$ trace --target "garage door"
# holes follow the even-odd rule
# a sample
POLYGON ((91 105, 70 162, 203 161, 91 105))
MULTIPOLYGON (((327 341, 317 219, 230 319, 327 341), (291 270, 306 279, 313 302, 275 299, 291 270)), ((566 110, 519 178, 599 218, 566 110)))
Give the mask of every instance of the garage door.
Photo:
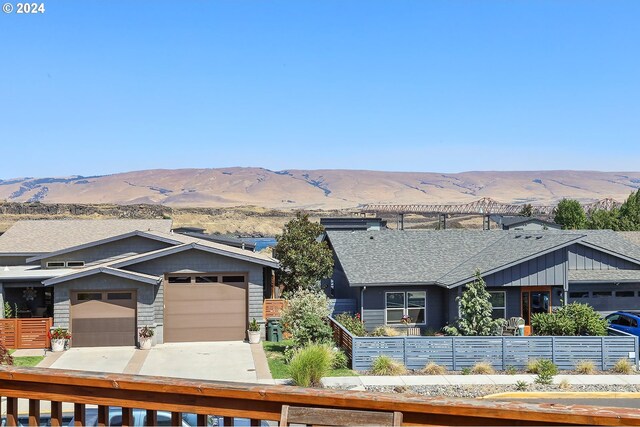
POLYGON ((136 291, 99 291, 83 291, 73 292, 71 298, 71 322, 72 344, 75 347, 115 346, 135 346, 136 332, 136 291))
POLYGON ((164 319, 164 342, 190 342, 243 340, 246 334, 247 324, 247 286, 246 275, 232 274, 213 274, 195 275, 166 275, 164 283, 164 298, 165 302, 164 319))
POLYGON ((616 284, 602 285, 599 284, 595 285, 570 285, 569 294, 569 302, 573 302, 586 303, 590 305, 597 311, 606 314, 619 310, 634 310, 640 308, 640 292, 636 284, 616 284))

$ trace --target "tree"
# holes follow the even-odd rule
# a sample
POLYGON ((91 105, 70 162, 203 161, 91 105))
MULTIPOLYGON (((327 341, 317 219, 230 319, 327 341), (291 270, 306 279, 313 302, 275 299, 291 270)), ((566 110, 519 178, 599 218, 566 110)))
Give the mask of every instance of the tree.
POLYGON ((630 195, 620 208, 619 212, 620 214, 620 225, 619 229, 623 231, 640 231, 640 189, 630 195))
POLYGON ((277 243, 274 253, 275 257, 280 261, 281 269, 279 274, 280 280, 286 291, 295 291, 300 288, 309 289, 319 289, 319 280, 330 277, 333 271, 333 254, 326 241, 318 241, 318 237, 325 231, 321 224, 310 222, 308 215, 298 212, 295 218, 288 222, 285 226, 282 235, 276 237, 277 243))
POLYGON ((532 217, 533 215, 533 206, 530 204, 525 204, 519 213, 520 216, 532 217))
POLYGON ((492 306, 489 293, 479 271, 476 271, 474 281, 466 285, 462 296, 457 298, 460 309, 460 317, 457 322, 457 329, 461 335, 470 336, 484 336, 495 335, 500 325, 504 323, 504 319, 492 319, 492 306))
POLYGON ((590 213, 589 217, 586 223, 586 229, 598 230, 602 229, 617 230, 619 229, 619 209, 613 209, 610 211, 598 209, 590 213))
POLYGON ((562 225, 562 229, 567 229, 574 230, 583 228, 586 222, 586 214, 581 204, 577 200, 567 199, 562 199, 558 204, 554 212, 555 212, 554 221, 558 224, 562 225))

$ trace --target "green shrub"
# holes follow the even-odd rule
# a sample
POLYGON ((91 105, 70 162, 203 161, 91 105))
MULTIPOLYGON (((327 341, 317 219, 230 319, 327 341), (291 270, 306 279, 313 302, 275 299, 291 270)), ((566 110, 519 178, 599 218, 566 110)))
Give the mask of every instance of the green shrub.
POLYGON ((422 373, 426 375, 444 375, 446 372, 446 368, 443 366, 439 365, 434 362, 430 362, 422 369, 422 373))
POLYGON ((371 370, 374 375, 392 376, 395 375, 403 375, 406 373, 406 369, 401 363, 396 361, 388 356, 383 355, 377 357, 373 362, 371 370))
POLYGON ((381 326, 377 327, 372 331, 370 335, 372 336, 379 337, 392 337, 401 335, 401 333, 396 329, 392 327, 384 326, 381 326))
POLYGON ((285 331, 290 332, 296 348, 300 348, 310 343, 327 342, 331 340, 333 333, 330 326, 326 323, 325 319, 329 316, 330 312, 329 300, 324 293, 311 290, 299 289, 288 299, 288 303, 282 312, 282 323, 285 331))
POLYGON ((535 380, 536 383, 546 385, 551 384, 554 376, 558 374, 558 369, 556 365, 551 361, 547 359, 542 359, 537 362, 537 376, 535 380))
POLYGON ((298 349, 293 356, 289 365, 289 371, 294 384, 303 387, 316 387, 321 385, 321 378, 328 374, 333 364, 333 350, 328 344, 310 344, 305 347, 298 349))
POLYGON ((617 361, 612 369, 613 373, 624 374, 632 374, 634 370, 633 364, 628 360, 630 359, 622 358, 617 361))
POLYGON ((463 369, 462 367, 461 374, 464 375, 469 375, 473 372, 472 371, 470 367, 464 367, 463 369))
POLYGON ((514 366, 507 366, 505 370, 505 373, 508 375, 513 375, 517 374, 518 371, 517 370, 514 366))
POLYGON ((518 380, 515 385, 517 391, 523 391, 527 390, 528 386, 528 384, 526 381, 518 380))
POLYGON ((538 368, 538 360, 536 359, 531 359, 527 361, 526 369, 525 369, 527 373, 537 374, 538 368))
POLYGON ((578 374, 589 375, 594 373, 595 371, 595 365, 593 361, 589 360, 582 360, 584 361, 579 361, 576 365, 575 369, 578 374))
POLYGON ((481 375, 488 375, 495 374, 495 370, 492 365, 488 362, 478 362, 471 368, 471 372, 472 374, 481 375))
POLYGON ((348 358, 346 354, 343 350, 339 349, 334 349, 333 352, 333 366, 332 364, 333 369, 347 369, 349 366, 349 362, 348 358))
POLYGON ((559 308, 552 313, 536 313, 531 316, 531 325, 535 335, 545 335, 568 336, 582 335, 601 336, 606 335, 607 323, 590 305, 574 302, 559 308))
POLYGON ((11 356, 9 352, 4 346, 0 344, 0 365, 13 365, 14 363, 13 357, 11 356))
POLYGON ((342 313, 335 316, 335 320, 339 322, 343 326, 352 334, 355 336, 360 337, 366 336, 366 331, 364 325, 364 323, 361 319, 359 314, 352 315, 349 313, 342 313))

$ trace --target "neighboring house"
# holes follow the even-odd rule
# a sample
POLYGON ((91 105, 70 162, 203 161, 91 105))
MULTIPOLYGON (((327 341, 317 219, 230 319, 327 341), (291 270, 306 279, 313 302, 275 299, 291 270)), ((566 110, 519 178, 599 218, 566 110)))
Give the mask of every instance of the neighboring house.
POLYGON ((245 240, 238 238, 216 234, 206 234, 203 229, 198 229, 194 227, 181 227, 173 230, 173 232, 196 238, 210 241, 236 247, 247 250, 254 251, 256 247, 255 243, 245 241, 245 240), (193 230, 201 230, 199 231, 191 231, 193 230))
POLYGON ((388 222, 380 218, 362 217, 330 217, 328 218, 320 218, 320 224, 327 230, 380 230, 386 228, 388 222))
POLYGON ((155 327, 157 342, 241 340, 245 338, 248 323, 253 317, 262 322, 262 297, 272 292, 263 285, 270 284, 273 270, 278 268, 278 262, 269 256, 223 244, 170 232, 172 221, 162 220, 48 220, 44 221, 19 221, 0 237, 0 302, 6 301, 16 308, 19 316, 32 317, 53 316, 55 325, 70 328, 74 346, 134 345, 137 340, 137 330, 143 326, 155 327))
POLYGON ((458 315, 457 297, 461 295, 465 284, 473 280, 475 271, 480 271, 491 294, 495 317, 523 317, 528 325, 532 313, 549 311, 567 301, 586 302, 603 312, 640 307, 640 248, 613 231, 578 231, 536 232, 493 230, 421 230, 399 231, 383 230, 379 231, 328 231, 326 236, 334 254, 333 294, 337 298, 354 298, 368 330, 381 325, 399 325, 403 315, 408 314, 420 328, 438 329, 454 321, 458 315))
POLYGON ((512 230, 516 231, 521 230, 526 231, 549 230, 560 230, 563 228, 559 224, 533 217, 520 216, 490 215, 490 220, 496 223, 498 227, 504 230, 512 230))

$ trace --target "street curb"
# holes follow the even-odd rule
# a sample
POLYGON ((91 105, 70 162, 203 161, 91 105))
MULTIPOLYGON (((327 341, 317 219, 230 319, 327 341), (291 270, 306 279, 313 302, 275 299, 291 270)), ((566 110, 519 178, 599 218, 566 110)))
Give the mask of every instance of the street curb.
POLYGON ((610 398, 636 398, 640 399, 640 392, 505 392, 503 393, 497 393, 481 397, 478 399, 497 399, 501 398, 512 399, 536 399, 540 398, 553 399, 587 399, 610 398))

